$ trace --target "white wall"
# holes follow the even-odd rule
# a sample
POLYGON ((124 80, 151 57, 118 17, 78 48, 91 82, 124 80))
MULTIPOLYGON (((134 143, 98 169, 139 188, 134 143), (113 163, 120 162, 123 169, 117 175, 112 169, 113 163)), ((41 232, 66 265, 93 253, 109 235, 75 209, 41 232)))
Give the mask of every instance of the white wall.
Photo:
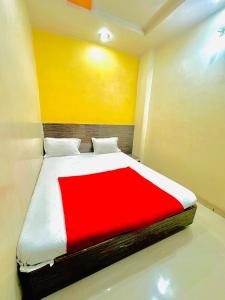
POLYGON ((17 243, 26 212, 40 168, 42 160, 42 128, 40 122, 39 100, 31 37, 31 30, 23 0, 0 0, 0 124, 0 224, 0 256, 1 260, 0 267, 1 271, 0 278, 0 299, 5 300, 9 300, 20 299, 21 296, 17 278, 16 267, 16 249, 17 243))
POLYGON ((154 52, 150 51, 143 55, 140 61, 139 70, 138 80, 137 93, 136 112, 135 119, 135 130, 134 135, 133 154, 137 156, 142 160, 144 159, 144 151, 146 139, 147 129, 148 124, 149 120, 149 114, 151 95, 152 81, 153 77, 154 63, 154 52))
MULTIPOLYGON (((225 214, 225 36, 219 38, 218 29, 225 24, 225 10, 208 19, 198 26, 165 44, 155 52, 155 57, 150 110, 144 153, 144 163, 156 170, 182 184, 196 193, 198 199, 221 214, 225 214)), ((135 140, 135 151, 139 147, 142 134, 140 129, 135 140)), ((141 112, 146 91, 139 91, 139 95, 144 94, 139 102, 141 112)), ((140 128, 139 121, 141 117, 137 116, 137 127, 140 128)))

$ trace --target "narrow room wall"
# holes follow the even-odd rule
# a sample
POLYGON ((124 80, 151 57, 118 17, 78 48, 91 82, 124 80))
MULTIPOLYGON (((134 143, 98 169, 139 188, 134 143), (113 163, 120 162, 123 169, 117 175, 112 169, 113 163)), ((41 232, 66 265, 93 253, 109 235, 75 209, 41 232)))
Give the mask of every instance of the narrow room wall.
POLYGON ((0 299, 9 300, 20 299, 21 297, 17 278, 16 263, 16 248, 21 229, 42 161, 42 128, 40 122, 40 115, 38 91, 32 45, 31 30, 24 2, 23 0, 0 0, 0 7, 0 108, 0 120, 1 124, 0 129, 0 164, 1 168, 0 177, 0 253, 1 260, 0 291, 0 299))
POLYGON ((225 164, 225 35, 221 37, 217 30, 225 25, 225 11, 221 11, 198 26, 166 44, 156 51, 149 123, 147 138, 144 154, 144 163, 189 188, 195 192, 199 200, 223 214, 225 213, 225 174, 224 170, 225 164))
POLYGON ((133 145, 133 154, 138 157, 143 161, 144 157, 144 152, 147 135, 147 131, 148 127, 150 112, 150 105, 152 90, 152 86, 154 67, 154 51, 150 51, 143 55, 140 61, 139 68, 138 78, 137 91, 137 96, 135 116, 134 144, 133 145))
POLYGON ((139 61, 137 57, 91 43, 63 36, 34 29, 33 34, 35 53, 40 94, 42 122, 61 123, 94 124, 123 124, 132 125, 134 121, 138 69, 139 61))

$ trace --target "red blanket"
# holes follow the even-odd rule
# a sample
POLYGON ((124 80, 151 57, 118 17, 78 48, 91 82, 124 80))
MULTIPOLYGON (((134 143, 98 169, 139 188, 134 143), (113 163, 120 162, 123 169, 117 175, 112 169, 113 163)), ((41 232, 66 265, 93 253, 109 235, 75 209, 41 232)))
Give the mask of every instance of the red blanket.
POLYGON ((132 169, 128 167, 115 170, 87 175, 58 178, 62 196, 62 200, 64 211, 65 222, 67 238, 67 253, 75 252, 93 245, 117 235, 144 227, 181 212, 185 209, 178 200, 149 181, 132 169))

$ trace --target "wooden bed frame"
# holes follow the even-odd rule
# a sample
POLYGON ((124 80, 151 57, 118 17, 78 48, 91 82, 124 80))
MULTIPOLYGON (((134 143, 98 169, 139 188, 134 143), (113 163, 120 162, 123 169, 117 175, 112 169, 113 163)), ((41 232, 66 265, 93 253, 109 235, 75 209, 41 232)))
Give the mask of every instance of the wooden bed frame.
POLYGON ((92 152, 93 150, 91 138, 93 137, 100 138, 114 137, 114 136, 119 138, 118 145, 122 152, 127 154, 131 154, 133 146, 134 126, 132 125, 112 125, 106 124, 108 125, 94 124, 75 124, 53 123, 43 123, 44 137, 65 138, 71 138, 73 137, 81 139, 81 144, 79 149, 81 153, 92 152))
POLYGON ((94 273, 140 250, 177 232, 192 224, 197 207, 196 204, 183 212, 163 220, 148 227, 120 235, 96 245, 73 254, 63 256, 56 258, 53 267, 45 266, 29 273, 21 273, 18 265, 18 272, 21 284, 24 300, 38 300, 81 279, 94 273))
MULTIPOLYGON (((18 273, 21 284, 24 300, 38 300, 81 279, 94 273, 144 248, 173 234, 191 224, 194 218, 197 206, 196 205, 187 209, 183 212, 161 221, 145 228, 116 236, 113 238, 73 254, 63 256, 56 258, 52 267, 48 265, 29 273, 23 273, 19 271, 19 264, 18 267, 18 273)), ((119 148, 125 153, 132 154, 134 126, 130 125, 103 125, 87 124, 81 125, 79 124, 47 123, 43 125, 45 137, 66 138, 76 137, 82 140, 80 148, 80 152, 88 152, 92 151, 92 146, 91 137, 106 137, 119 136, 119 148)))

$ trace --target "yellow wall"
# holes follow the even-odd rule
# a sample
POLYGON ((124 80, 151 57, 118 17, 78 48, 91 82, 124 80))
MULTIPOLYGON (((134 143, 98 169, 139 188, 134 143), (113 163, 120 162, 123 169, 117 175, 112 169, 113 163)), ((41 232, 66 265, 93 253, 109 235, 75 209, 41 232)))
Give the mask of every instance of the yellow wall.
POLYGON ((33 36, 40 93, 42 122, 86 123, 113 124, 133 124, 136 98, 136 87, 138 68, 138 59, 133 56, 110 49, 86 42, 37 30, 33 30, 33 36))
POLYGON ((17 278, 16 265, 16 247, 26 211, 33 191, 42 160, 42 128, 40 122, 40 114, 37 83, 35 70, 30 27, 24 5, 24 1, 20 0, 1 0, 0 5, 0 121, 0 231, 0 268, 1 272, 0 279, 0 299, 9 300, 20 299, 20 292, 17 278))
POLYGON ((225 213, 225 37, 219 39, 217 30, 220 26, 224 25, 225 11, 222 11, 194 29, 171 41, 156 52, 151 101, 150 115, 146 146, 144 153, 144 162, 151 167, 183 184, 195 192, 200 200, 219 211, 225 213))

